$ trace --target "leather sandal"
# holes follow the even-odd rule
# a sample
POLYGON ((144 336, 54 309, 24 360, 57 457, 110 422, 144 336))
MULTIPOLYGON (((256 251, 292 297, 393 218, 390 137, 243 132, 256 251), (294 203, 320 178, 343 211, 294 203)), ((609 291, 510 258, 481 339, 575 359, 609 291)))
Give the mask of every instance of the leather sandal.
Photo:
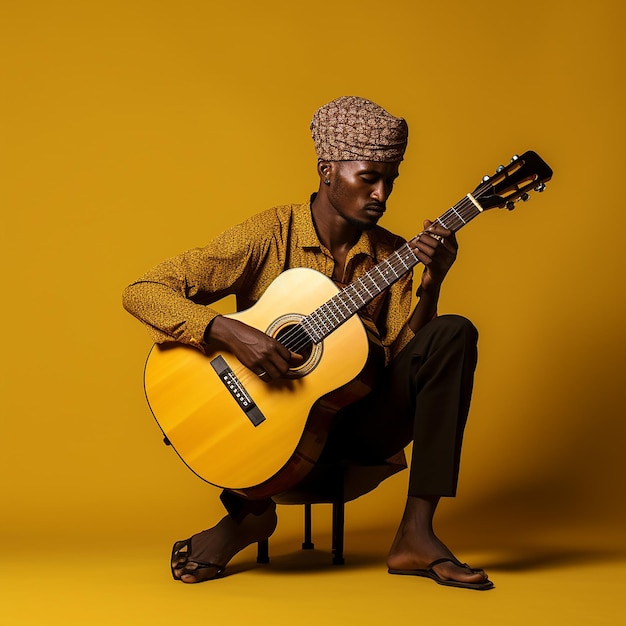
POLYGON ((197 582, 203 582, 206 580, 212 580, 221 576, 225 570, 225 567, 214 563, 189 559, 192 552, 191 538, 175 542, 173 546, 170 564, 173 578, 179 582, 184 575, 191 575, 196 576, 199 570, 212 568, 217 570, 215 575, 197 582), (176 569, 181 573, 177 574, 176 569))
POLYGON ((481 582, 464 582, 441 578, 433 569, 437 565, 446 562, 451 562, 456 565, 470 571, 470 573, 480 573, 483 571, 471 568, 468 564, 459 562, 456 558, 441 558, 432 562, 424 569, 401 569, 389 568, 387 573, 401 575, 408 575, 428 578, 441 585, 446 586, 478 590, 488 590, 495 587, 492 581, 486 579, 481 582))

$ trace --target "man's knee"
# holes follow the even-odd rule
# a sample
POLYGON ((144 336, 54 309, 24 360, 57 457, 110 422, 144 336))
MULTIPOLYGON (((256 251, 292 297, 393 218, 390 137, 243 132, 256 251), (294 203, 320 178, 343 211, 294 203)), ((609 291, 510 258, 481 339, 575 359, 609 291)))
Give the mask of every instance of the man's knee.
POLYGON ((467 318, 460 315, 452 314, 445 314, 437 317, 431 321, 429 325, 433 325, 432 330, 451 340, 459 338, 470 344, 476 344, 478 340, 478 331, 472 322, 467 318))

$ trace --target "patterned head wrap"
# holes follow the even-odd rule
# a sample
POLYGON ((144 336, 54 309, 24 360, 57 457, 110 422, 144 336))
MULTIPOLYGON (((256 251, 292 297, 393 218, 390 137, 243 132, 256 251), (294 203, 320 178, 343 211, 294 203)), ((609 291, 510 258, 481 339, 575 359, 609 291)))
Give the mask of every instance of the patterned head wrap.
POLYGON ((404 119, 394 117, 377 104, 363 98, 352 96, 345 96, 334 100, 318 109, 313 116, 310 128, 318 159, 324 161, 362 161, 395 162, 402 161, 408 138, 408 127, 404 119))

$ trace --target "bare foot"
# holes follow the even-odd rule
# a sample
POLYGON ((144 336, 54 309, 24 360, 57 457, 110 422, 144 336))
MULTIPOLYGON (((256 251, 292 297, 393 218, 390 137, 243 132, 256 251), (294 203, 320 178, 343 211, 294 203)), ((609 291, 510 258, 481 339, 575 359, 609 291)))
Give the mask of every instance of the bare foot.
POLYGON ((174 578, 185 583, 196 583, 215 578, 223 572, 228 562, 239 552, 248 546, 269 537, 275 530, 277 523, 275 507, 271 507, 260 515, 248 514, 239 523, 227 514, 214 528, 197 533, 187 540, 176 542, 173 548, 171 565, 174 578))
POLYGON ((440 559, 451 559, 434 565, 432 569, 438 579, 444 582, 452 581, 457 582, 475 584, 488 583, 488 576, 484 571, 473 569, 459 562, 451 551, 435 534, 432 527, 432 519, 438 500, 437 498, 420 498, 408 497, 407 506, 395 538, 388 554, 387 563, 389 569, 398 570, 425 570, 430 567, 432 563, 440 559))

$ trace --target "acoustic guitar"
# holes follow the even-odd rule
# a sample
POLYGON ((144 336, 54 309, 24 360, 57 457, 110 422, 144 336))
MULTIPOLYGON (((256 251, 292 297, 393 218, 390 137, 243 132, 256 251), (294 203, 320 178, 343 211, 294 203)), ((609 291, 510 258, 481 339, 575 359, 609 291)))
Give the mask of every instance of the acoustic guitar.
MULTIPOLYGON (((314 465, 325 443, 329 425, 336 411, 367 393, 368 387, 359 380, 371 351, 366 329, 357 312, 419 262, 407 243, 351 284, 340 289, 327 277, 312 269, 300 268, 289 269, 275 279, 257 303, 249 309, 228 316, 267 333, 290 350, 304 356, 302 363, 290 370, 285 378, 267 384, 225 350, 203 355, 195 348, 175 343, 154 345, 146 362, 144 379, 146 396, 151 410, 165 437, 186 465, 205 481, 252 498, 268 497, 286 490, 303 478, 314 465)), ((553 171, 535 152, 528 151, 497 169, 493 176, 485 176, 480 185, 436 220, 442 227, 457 231, 483 212, 494 207, 512 209, 518 200, 526 201, 531 191, 543 191, 553 171)))

